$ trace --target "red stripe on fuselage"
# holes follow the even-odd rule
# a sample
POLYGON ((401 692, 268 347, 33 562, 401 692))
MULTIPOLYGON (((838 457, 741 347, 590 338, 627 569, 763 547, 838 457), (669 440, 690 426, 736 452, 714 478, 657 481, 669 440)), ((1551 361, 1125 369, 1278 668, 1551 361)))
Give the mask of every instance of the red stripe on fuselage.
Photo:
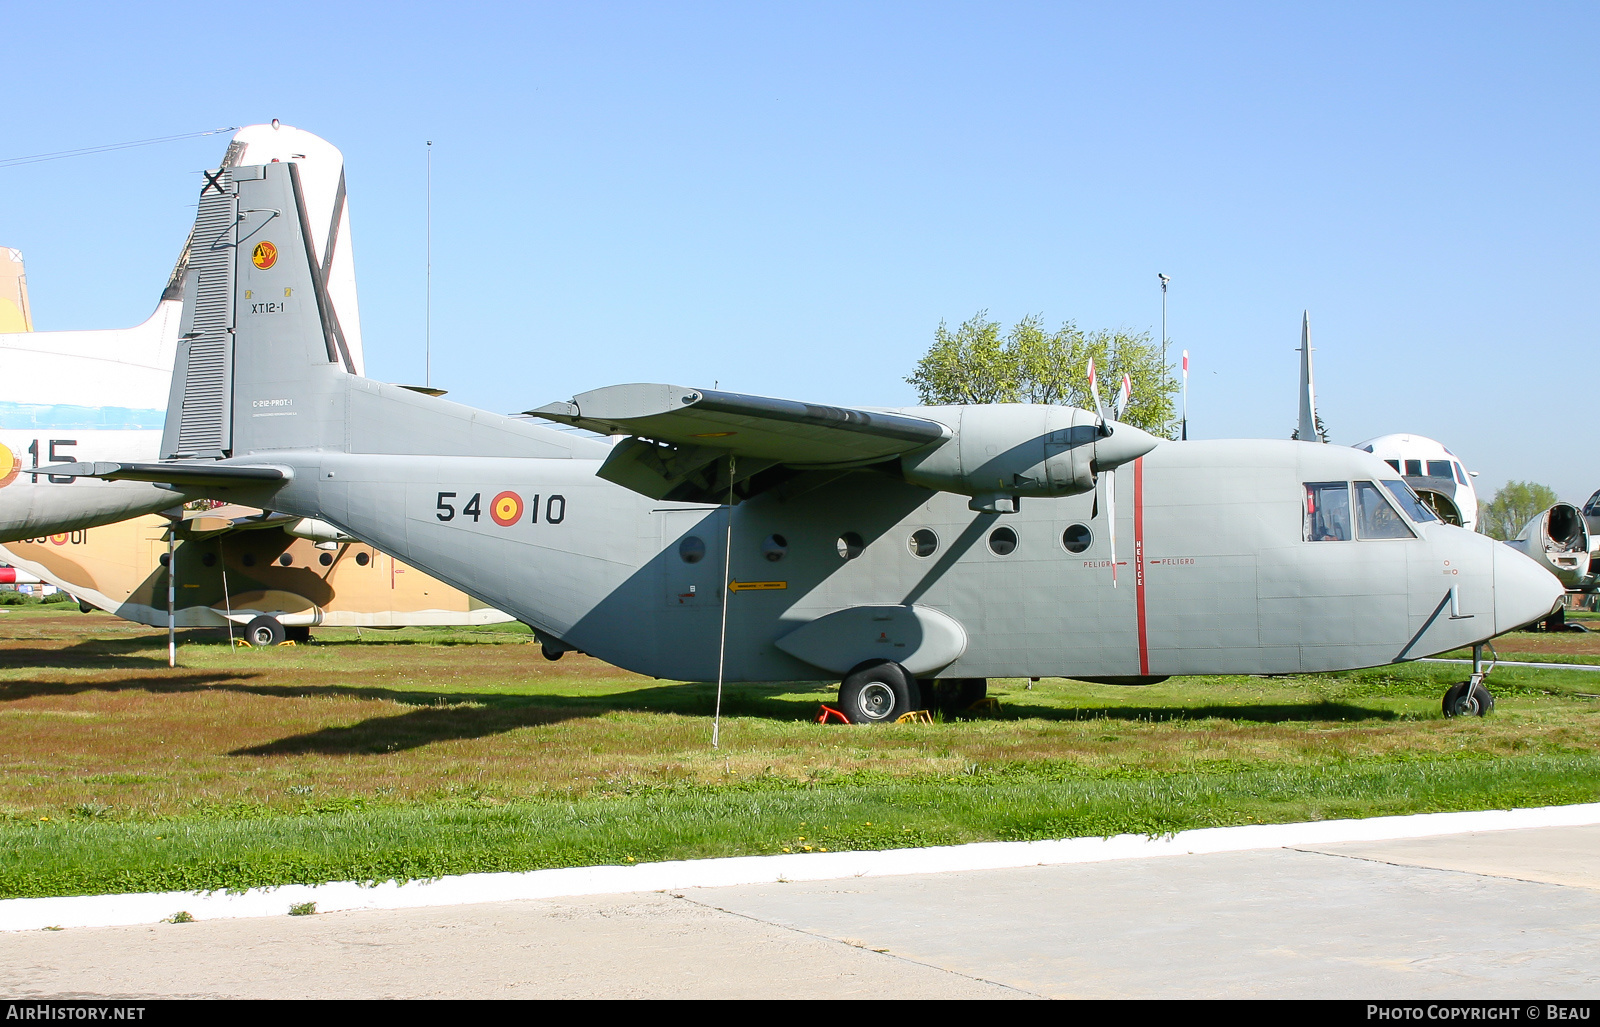
POLYGON ((1143 489, 1142 457, 1134 461, 1134 483, 1133 492, 1134 514, 1134 554, 1137 628, 1140 672, 1142 676, 1149 676, 1148 646, 1145 595, 1145 575, 1143 489))

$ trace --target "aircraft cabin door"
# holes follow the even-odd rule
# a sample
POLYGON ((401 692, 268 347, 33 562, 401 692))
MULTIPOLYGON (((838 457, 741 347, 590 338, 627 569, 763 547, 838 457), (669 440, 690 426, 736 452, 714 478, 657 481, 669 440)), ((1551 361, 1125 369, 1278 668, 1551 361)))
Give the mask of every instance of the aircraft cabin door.
POLYGON ((696 619, 720 617, 721 591, 724 584, 725 532, 727 508, 711 509, 670 509, 653 511, 659 527, 662 602, 680 615, 696 619))

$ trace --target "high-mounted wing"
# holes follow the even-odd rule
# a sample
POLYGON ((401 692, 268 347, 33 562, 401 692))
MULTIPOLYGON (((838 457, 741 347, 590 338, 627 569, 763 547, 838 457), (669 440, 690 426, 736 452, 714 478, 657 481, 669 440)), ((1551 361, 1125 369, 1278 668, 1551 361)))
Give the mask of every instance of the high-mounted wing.
POLYGON ((936 421, 902 414, 818 405, 788 400, 659 384, 631 384, 598 389, 526 413, 606 434, 633 436, 616 446, 599 471, 599 476, 653 498, 695 502, 726 502, 731 484, 736 499, 746 498, 793 474, 808 470, 841 470, 884 462, 951 437, 949 429, 936 421))

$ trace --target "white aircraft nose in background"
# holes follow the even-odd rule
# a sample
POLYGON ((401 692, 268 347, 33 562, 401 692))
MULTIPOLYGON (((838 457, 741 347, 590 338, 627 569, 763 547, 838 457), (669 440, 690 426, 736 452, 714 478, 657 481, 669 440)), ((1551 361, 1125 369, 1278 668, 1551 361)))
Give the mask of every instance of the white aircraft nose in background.
POLYGON ((1565 592, 1559 580, 1522 553, 1508 546, 1496 544, 1493 558, 1495 625, 1496 633, 1508 631, 1543 619, 1548 616, 1563 602, 1565 592))

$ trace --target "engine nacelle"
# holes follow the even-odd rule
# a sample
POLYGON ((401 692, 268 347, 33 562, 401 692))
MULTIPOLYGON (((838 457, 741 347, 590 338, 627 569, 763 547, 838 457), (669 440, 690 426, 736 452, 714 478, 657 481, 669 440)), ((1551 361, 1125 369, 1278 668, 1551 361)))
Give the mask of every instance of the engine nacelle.
POLYGON ((1566 503, 1557 503, 1530 520, 1517 539, 1508 544, 1529 556, 1556 576, 1567 591, 1581 592, 1592 591, 1596 585, 1591 550, 1591 541, 1584 518, 1576 506, 1566 503))
POLYGON ((1002 404, 996 405, 919 408, 918 414, 946 424, 954 436, 934 446, 900 458, 905 479, 924 487, 972 496, 971 509, 1014 513, 1019 497, 1060 497, 1088 492, 1095 487, 1097 472, 1115 467, 1150 452, 1160 440, 1130 425, 1109 423, 1110 434, 1101 434, 1097 416, 1085 410, 1053 405, 1002 404))

